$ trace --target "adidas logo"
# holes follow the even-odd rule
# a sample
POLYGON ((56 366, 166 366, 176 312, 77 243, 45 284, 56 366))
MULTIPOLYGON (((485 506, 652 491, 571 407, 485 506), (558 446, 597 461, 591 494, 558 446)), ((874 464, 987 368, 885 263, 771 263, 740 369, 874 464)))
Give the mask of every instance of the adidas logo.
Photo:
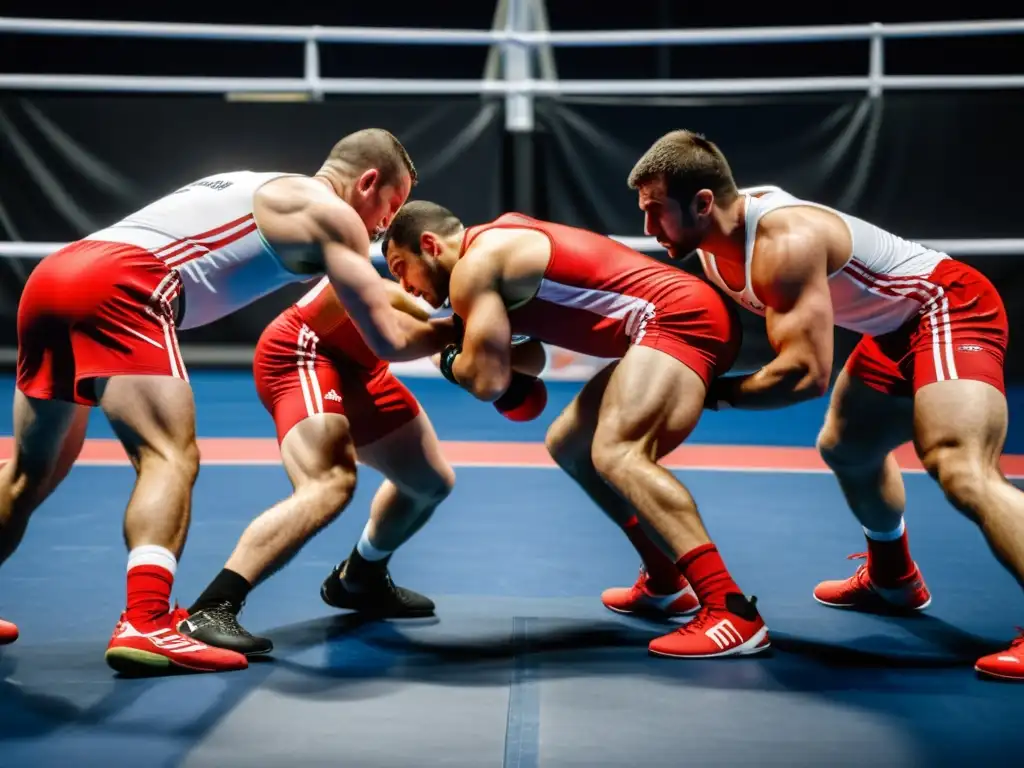
POLYGON ((742 644, 745 640, 729 619, 724 619, 705 631, 705 635, 711 639, 720 649, 724 650, 734 645, 742 644))
POLYGON ((342 402, 342 398, 334 389, 330 389, 323 397, 327 400, 331 400, 337 402, 342 402))

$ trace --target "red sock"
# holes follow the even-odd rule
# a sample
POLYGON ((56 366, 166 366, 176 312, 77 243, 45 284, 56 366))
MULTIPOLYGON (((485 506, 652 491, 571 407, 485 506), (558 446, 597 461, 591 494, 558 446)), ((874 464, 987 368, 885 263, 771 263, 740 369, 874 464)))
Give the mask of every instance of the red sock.
POLYGON ((881 541, 867 537, 868 553, 868 572, 872 582, 881 587, 893 587, 897 586, 914 572, 915 564, 910 554, 907 534, 905 530, 899 538, 889 541, 881 541))
POLYGON ((127 576, 127 606, 126 611, 127 619, 137 628, 151 623, 169 614, 169 605, 173 582, 173 576, 169 570, 156 565, 145 564, 129 568, 127 576))
POLYGON ((681 575, 675 564, 647 535, 642 528, 637 517, 633 516, 623 527, 624 532, 643 561, 650 578, 651 588, 660 593, 669 594, 681 589, 681 575))
POLYGON ((677 562, 677 566, 690 583, 703 607, 725 609, 725 596, 729 593, 743 594, 728 572, 713 542, 700 546, 683 555, 677 562))

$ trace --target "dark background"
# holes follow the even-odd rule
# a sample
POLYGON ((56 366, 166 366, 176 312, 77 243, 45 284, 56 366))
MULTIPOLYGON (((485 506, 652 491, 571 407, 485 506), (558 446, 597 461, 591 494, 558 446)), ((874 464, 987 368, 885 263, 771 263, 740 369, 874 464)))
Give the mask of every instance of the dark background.
MULTIPOLYGON (((1024 132, 1024 91, 955 91, 886 92, 878 100, 861 93, 685 98, 604 97, 537 99, 530 189, 516 188, 523 141, 505 133, 502 98, 328 96, 320 103, 259 103, 228 101, 223 96, 0 92, 0 240, 63 242, 101 227, 188 180, 227 169, 314 171, 335 139, 352 130, 373 125, 391 129, 406 143, 422 173, 414 196, 442 201, 470 223, 491 218, 527 199, 532 214, 617 235, 642 235, 642 220, 625 179, 636 158, 662 133, 681 126, 701 131, 724 147, 740 185, 775 183, 917 239, 1024 238, 1024 218, 1017 211, 1017 186, 1024 173, 1020 142, 1024 132)), ((0 72, 301 77, 301 44, 135 40, 0 35, 0 72)), ((555 50, 558 77, 564 79, 775 77, 866 74, 868 42, 555 50)), ((240 6, 49 2, 38 8, 22 2, 5 3, 1 15, 260 24, 490 28, 495 7, 489 0, 469 2, 311 5, 240 6)), ((701 5, 664 0, 631 4, 627 20, 621 3, 548 2, 549 22, 553 30, 788 25, 1008 18, 1014 13, 1003 4, 976 2, 954 13, 932 5, 894 12, 893 3, 861 3, 838 12, 821 5, 784 12, 777 6, 738 13, 735 4, 701 5)), ((479 78, 488 53, 484 47, 382 46, 321 44, 321 70, 324 77, 479 78)), ((887 74, 1024 74, 1024 35, 886 42, 887 74)), ((251 347, 266 321, 304 289, 295 287, 207 328, 181 334, 184 348, 251 347)), ((996 281, 1009 308, 1012 338, 1024 327, 1024 277, 1018 256, 962 256, 996 281)), ((14 348, 16 306, 21 284, 34 261, 0 259, 0 348, 14 348)), ((764 346, 756 317, 744 317, 753 347, 764 346)), ((1008 374, 1019 381, 1024 373, 1011 348, 1008 374)), ((851 342, 841 333, 840 350, 851 342)))

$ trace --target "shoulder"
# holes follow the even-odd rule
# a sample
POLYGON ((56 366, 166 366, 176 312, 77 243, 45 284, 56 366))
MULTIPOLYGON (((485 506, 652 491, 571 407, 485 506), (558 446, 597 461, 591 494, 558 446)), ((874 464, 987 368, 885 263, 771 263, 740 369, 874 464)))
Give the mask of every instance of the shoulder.
POLYGON ((314 240, 368 241, 364 223, 352 207, 342 200, 323 182, 307 176, 285 176, 267 182, 257 192, 255 205, 261 225, 268 219, 272 229, 279 233, 284 231, 300 234, 314 240))
POLYGON ((768 304, 795 299, 806 287, 827 277, 827 248, 820 235, 804 218, 798 215, 779 215, 791 213, 786 208, 770 214, 759 222, 751 268, 751 280, 762 299, 768 304))

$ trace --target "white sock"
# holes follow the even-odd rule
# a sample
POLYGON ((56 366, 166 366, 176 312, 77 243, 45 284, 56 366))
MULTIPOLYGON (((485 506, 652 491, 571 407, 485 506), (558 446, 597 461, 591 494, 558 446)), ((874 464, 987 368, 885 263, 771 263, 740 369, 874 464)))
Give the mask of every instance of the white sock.
POLYGON ((891 541, 895 541, 901 538, 905 531, 905 522, 901 516, 899 524, 895 529, 887 532, 879 532, 870 530, 864 526, 863 530, 868 539, 882 542, 891 541))
POLYGON ((171 575, 175 576, 177 561, 175 555, 169 550, 163 547, 155 545, 144 545, 132 549, 129 553, 127 570, 129 571, 138 566, 149 565, 157 566, 169 571, 171 575))
POLYGON ((364 528, 356 548, 359 555, 368 561, 379 561, 384 559, 389 556, 393 552, 378 549, 370 542, 369 533, 370 524, 368 521, 364 528))

